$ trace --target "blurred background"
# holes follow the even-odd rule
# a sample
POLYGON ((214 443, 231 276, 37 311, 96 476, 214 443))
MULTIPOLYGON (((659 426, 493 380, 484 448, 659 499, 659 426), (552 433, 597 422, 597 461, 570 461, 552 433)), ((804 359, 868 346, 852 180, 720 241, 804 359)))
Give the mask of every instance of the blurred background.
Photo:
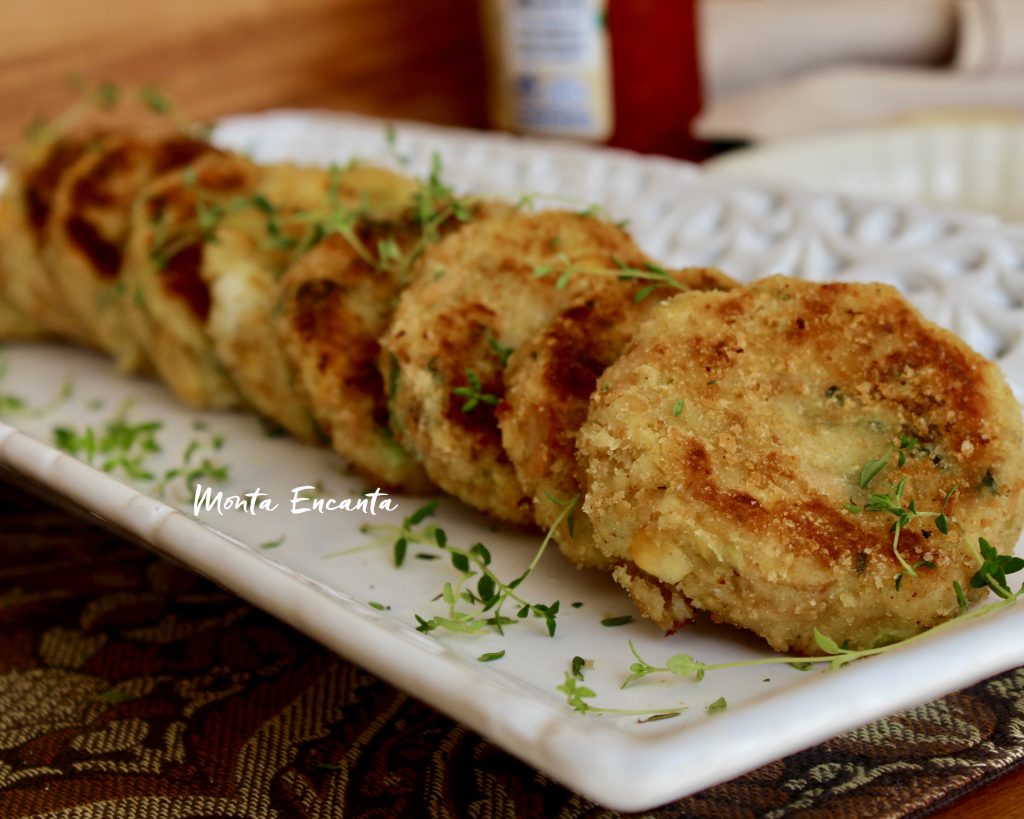
POLYGON ((317 107, 472 127, 489 127, 597 142, 700 161, 738 146, 757 146, 759 150, 726 156, 711 165, 717 171, 780 176, 806 184, 874 192, 947 203, 973 197, 974 206, 1014 212, 1005 177, 1024 183, 1016 166, 1024 144, 1019 132, 1024 110, 1024 0, 433 0, 429 3, 398 0, 119 0, 5 0, 0 40, 0 154, 5 154, 35 115, 59 112, 74 96, 67 79, 74 74, 126 84, 157 83, 196 118, 277 107, 317 107), (917 160, 923 152, 945 163, 936 177, 917 160), (836 143, 834 136, 867 133, 871 140, 836 143), (978 167, 978 151, 996 159, 978 167))

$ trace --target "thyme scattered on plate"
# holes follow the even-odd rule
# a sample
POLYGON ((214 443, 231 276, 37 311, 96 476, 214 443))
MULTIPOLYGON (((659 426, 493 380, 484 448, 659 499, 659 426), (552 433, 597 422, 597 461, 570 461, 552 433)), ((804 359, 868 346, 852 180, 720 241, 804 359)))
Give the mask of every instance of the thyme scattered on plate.
MULTIPOLYGON (((404 564, 410 544, 428 545, 434 542, 434 536, 437 526, 433 524, 422 526, 423 521, 435 514, 439 505, 439 500, 432 500, 418 508, 410 515, 404 518, 400 525, 386 524, 363 524, 359 530, 364 534, 371 535, 372 539, 369 549, 376 545, 387 545, 391 546, 394 566, 398 569, 404 564)), ((364 546, 350 549, 336 551, 325 554, 324 559, 350 554, 369 548, 364 546)))
POLYGON ((456 582, 445 582, 440 597, 448 606, 447 614, 428 618, 416 614, 417 630, 426 633, 440 629, 455 633, 470 634, 491 630, 503 635, 505 627, 524 620, 531 615, 544 621, 548 635, 553 637, 556 632, 560 601, 544 604, 529 601, 519 594, 518 589, 534 570, 551 542, 556 529, 571 513, 578 501, 578 497, 564 508, 547 533, 530 563, 520 575, 508 582, 503 581, 491 570, 491 554, 482 543, 476 543, 467 550, 450 545, 444 530, 435 527, 433 535, 437 547, 449 555, 452 567, 461 574, 456 582), (515 606, 515 617, 503 614, 505 605, 515 606))
POLYGON ((207 440, 191 439, 182 452, 180 465, 165 470, 158 478, 151 459, 164 451, 158 437, 164 426, 162 421, 154 420, 135 422, 127 420, 132 403, 127 400, 112 418, 98 425, 89 425, 79 428, 63 425, 55 426, 52 431, 54 444, 63 451, 105 472, 136 482, 154 482, 149 490, 155 497, 164 498, 170 489, 178 487, 175 500, 186 502, 192 497, 196 484, 204 480, 223 481, 230 475, 227 465, 213 462, 210 452, 219 451, 223 445, 223 436, 214 434, 207 440))
POLYGON ((565 695, 566 703, 579 713, 586 714, 648 717, 638 722, 652 722, 679 716, 686 707, 682 706, 676 710, 656 709, 626 709, 600 706, 587 701, 598 696, 594 690, 583 684, 584 680, 582 669, 586 661, 577 656, 571 660, 571 669, 564 672, 563 682, 555 688, 565 695))
POLYGON ((1000 581, 1000 569, 1004 581, 1006 573, 1024 570, 1024 559, 996 554, 991 546, 991 551, 985 550, 992 562, 987 562, 973 577, 970 585, 977 587, 990 586, 1002 599, 974 609, 966 609, 968 601, 958 583, 953 584, 961 611, 958 616, 910 637, 881 646, 857 650, 837 644, 835 640, 815 629, 814 634, 816 644, 823 654, 809 657, 789 657, 784 655, 721 663, 705 663, 687 654, 679 654, 669 657, 664 666, 655 666, 642 659, 631 640, 629 646, 635 660, 629 667, 630 673, 622 684, 623 689, 635 681, 653 674, 668 673, 701 681, 707 672, 752 666, 785 664, 800 670, 806 670, 816 665, 825 665, 831 672, 862 658, 888 653, 896 648, 947 630, 962 622, 977 619, 1012 605, 1024 594, 1024 586, 1012 593, 1005 582, 1000 581))
POLYGON ((131 480, 150 481, 156 477, 144 464, 152 454, 162 452, 156 434, 163 428, 163 422, 157 421, 130 423, 127 419, 127 405, 120 413, 101 427, 87 426, 80 430, 67 426, 58 426, 53 429, 54 444, 63 451, 89 464, 98 466, 102 471, 120 475, 131 480))

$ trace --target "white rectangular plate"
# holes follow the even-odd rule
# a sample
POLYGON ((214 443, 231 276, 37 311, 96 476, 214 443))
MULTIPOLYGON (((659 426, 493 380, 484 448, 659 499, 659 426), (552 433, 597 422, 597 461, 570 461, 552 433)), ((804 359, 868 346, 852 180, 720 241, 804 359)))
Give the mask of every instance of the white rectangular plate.
MULTIPOLYGON (((687 653, 710 663, 768 655, 762 643, 725 627, 693 627, 667 638, 647 621, 603 628, 603 618, 632 613, 628 600, 604 576, 571 568, 553 551, 518 591, 533 602, 562 601, 556 637, 548 637, 542 621, 530 618, 498 634, 463 637, 418 633, 414 616, 440 614, 444 604, 433 599, 456 574, 447 560, 417 560, 416 553, 439 554, 435 546, 413 546, 403 568, 393 568, 390 543, 371 546, 360 525, 398 522, 424 501, 397 497, 398 511, 371 518, 352 512, 293 514, 290 504, 294 488, 319 484, 321 498, 355 498, 366 488, 329 452, 266 436, 257 420, 243 415, 193 413, 175 402, 161 384, 118 376, 108 362, 89 352, 48 345, 21 345, 6 350, 8 370, 0 390, 45 411, 11 414, 0 428, 0 464, 167 555, 172 556, 389 681, 451 715, 577 791, 616 809, 637 810, 662 804, 891 712, 930 699, 1024 662, 1024 607, 1014 607, 832 673, 773 666, 711 673, 701 682, 659 676, 619 690, 630 664, 629 638, 645 658, 660 664, 671 654, 687 653), (182 484, 125 483, 54 448, 56 426, 99 427, 123 410, 131 422, 161 420, 160 451, 146 463, 157 475, 179 464, 194 440, 193 456, 229 466, 229 478, 217 487, 232 495, 259 489, 278 503, 277 511, 204 513, 195 521, 182 484), (678 718, 639 724, 637 717, 579 715, 556 689, 575 654, 593 661, 585 676, 599 706, 667 711, 687 708, 678 718), (504 649, 503 659, 481 664, 478 655, 504 649), (724 696, 726 711, 709 715, 706 707, 724 696), (70 396, 55 398, 66 379, 74 384, 70 396)), ((1024 381, 1024 235, 989 218, 762 187, 702 176, 693 165, 623 153, 402 124, 397 147, 421 175, 437 150, 456 189, 499 194, 551 193, 605 206, 613 218, 627 218, 642 247, 668 264, 715 264, 743 280, 774 272, 819 279, 874 280, 896 284, 928 315, 1000 362, 1016 390, 1024 381)), ((229 118, 218 127, 218 140, 264 161, 289 159, 313 164, 344 163, 354 156, 387 162, 382 122, 293 111, 229 118)), ((528 564, 541 537, 499 527, 446 498, 435 518, 456 545, 487 544, 499 576, 511 580, 528 564)))

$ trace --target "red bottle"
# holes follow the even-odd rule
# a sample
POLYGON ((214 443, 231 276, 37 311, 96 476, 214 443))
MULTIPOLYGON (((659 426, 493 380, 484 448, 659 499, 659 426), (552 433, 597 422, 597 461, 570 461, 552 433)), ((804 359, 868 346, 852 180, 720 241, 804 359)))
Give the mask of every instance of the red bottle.
POLYGON ((481 0, 491 66, 491 121, 498 127, 525 133, 590 140, 651 153, 700 158, 700 145, 690 137, 689 125, 701 105, 695 30, 695 0, 481 0))

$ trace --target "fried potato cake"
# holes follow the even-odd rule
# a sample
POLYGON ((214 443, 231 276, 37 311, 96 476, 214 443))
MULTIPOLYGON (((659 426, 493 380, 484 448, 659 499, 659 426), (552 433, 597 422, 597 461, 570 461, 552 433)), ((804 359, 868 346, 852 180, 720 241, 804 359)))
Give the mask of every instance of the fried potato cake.
POLYGON ((0 295, 10 306, 7 328, 15 336, 20 329, 30 336, 55 335, 85 344, 92 344, 92 336, 69 308, 54 285, 43 258, 43 245, 56 194, 66 173, 83 156, 100 147, 109 136, 106 132, 89 130, 26 145, 11 158, 0 216, 0 295))
MULTIPOLYGON (((290 268, 282 281, 281 308, 277 321, 278 332, 295 371, 296 377, 332 447, 368 478, 389 489, 416 493, 428 490, 431 485, 422 466, 401 447, 391 431, 383 380, 377 365, 380 349, 377 339, 386 328, 402 285, 390 270, 379 270, 361 256, 347 239, 335 233, 290 268)), ((368 242, 374 229, 365 227, 359 230, 360 241, 368 242)), ((382 232, 393 239, 399 230, 393 226, 382 232)))
POLYGON ((615 260, 626 266, 641 266, 648 260, 621 228, 592 217, 563 211, 535 213, 517 211, 467 226, 427 250, 418 262, 419 276, 402 294, 391 327, 382 340, 381 368, 388 388, 393 426, 400 442, 421 458, 430 477, 441 487, 471 505, 507 521, 524 524, 533 523, 531 499, 520 484, 502 445, 496 410, 504 394, 503 372, 507 352, 519 346, 576 299, 605 290, 620 292, 625 300, 635 291, 635 283, 619 281, 615 260))
MULTIPOLYGON (((497 407, 503 443, 524 491, 532 498, 536 522, 545 530, 559 524, 553 533, 564 555, 579 566, 610 568, 616 564, 594 546, 590 522, 582 511, 582 469, 576 458, 576 436, 587 415, 590 399, 604 370, 619 358, 627 342, 662 299, 682 290, 730 290, 738 284, 721 272, 711 268, 689 268, 670 272, 679 289, 663 288, 644 294, 645 282, 638 282, 633 297, 624 298, 619 289, 605 291, 576 300, 510 356, 505 375, 505 400, 497 407), (572 512, 573 523, 571 533, 565 506, 574 498, 578 499, 572 512)), ((634 584, 645 582, 643 577, 634 572, 634 584)))
MULTIPOLYGON (((4 268, 3 255, 0 251, 0 340, 26 340, 42 338, 47 335, 47 331, 23 311, 14 305, 6 295, 5 285, 9 277, 4 268)), ((9 203, 4 199, 0 198, 0 237, 5 235, 7 229, 3 226, 7 216, 5 212, 9 210, 9 203)))
POLYGON ((1024 473, 1021 411, 997 368, 952 334, 924 320, 893 288, 883 285, 819 284, 772 277, 747 288, 724 293, 686 293, 664 303, 638 332, 622 357, 605 372, 577 442, 586 470, 586 512, 592 521, 597 547, 614 560, 629 561, 719 620, 753 630, 778 650, 820 655, 814 630, 859 650, 907 638, 957 614, 956 581, 973 601, 983 593, 969 584, 979 567, 978 539, 983 536, 1002 553, 1012 552, 1024 520, 1024 473))
POLYGON ((207 329, 221 361, 251 406, 301 440, 316 441, 321 435, 300 379, 302 364, 291 365, 277 333, 270 331, 279 308, 279 280, 294 259, 316 240, 310 231, 320 231, 319 223, 337 219, 353 222, 363 214, 374 213, 387 218, 406 208, 417 185, 411 180, 380 168, 357 165, 333 172, 287 165, 263 167, 257 191, 263 208, 251 207, 226 216, 216 231, 216 241, 205 246, 201 275, 210 288, 211 306, 207 329))
POLYGON ((241 395, 220 362, 205 329, 211 306, 210 292, 200 273, 204 251, 224 213, 252 194, 260 179, 260 169, 247 159, 233 154, 205 155, 183 169, 172 171, 154 180, 143 191, 132 209, 131 228, 122 274, 124 284, 122 300, 130 327, 158 374, 184 403, 194 407, 227 408, 241 404, 241 395))
POLYGON ((128 328, 120 299, 122 262, 128 237, 132 205, 146 183, 155 177, 190 163, 199 156, 214 150, 208 143, 174 133, 170 136, 148 138, 132 135, 111 136, 79 157, 63 176, 53 199, 51 215, 46 224, 43 256, 48 270, 65 304, 91 336, 96 346, 113 356, 122 371, 130 372, 145 369, 148 363, 142 348, 128 328))
MULTIPOLYGON (((380 336, 387 330, 400 293, 413 273, 409 261, 424 245, 423 228, 410 195, 394 202, 402 207, 389 214, 380 206, 363 209, 367 215, 358 221, 351 237, 333 234, 290 269, 282 281, 281 306, 277 326, 300 384, 335 450, 370 479, 394 490, 417 493, 433 488, 422 465, 397 442, 392 431, 383 378, 378 366, 380 336), (378 252, 381 247, 391 248, 385 253, 378 252)), ((496 203, 464 202, 464 218, 481 219, 507 208, 496 203)), ((462 221, 451 217, 438 226, 438 236, 457 228, 462 221)))

